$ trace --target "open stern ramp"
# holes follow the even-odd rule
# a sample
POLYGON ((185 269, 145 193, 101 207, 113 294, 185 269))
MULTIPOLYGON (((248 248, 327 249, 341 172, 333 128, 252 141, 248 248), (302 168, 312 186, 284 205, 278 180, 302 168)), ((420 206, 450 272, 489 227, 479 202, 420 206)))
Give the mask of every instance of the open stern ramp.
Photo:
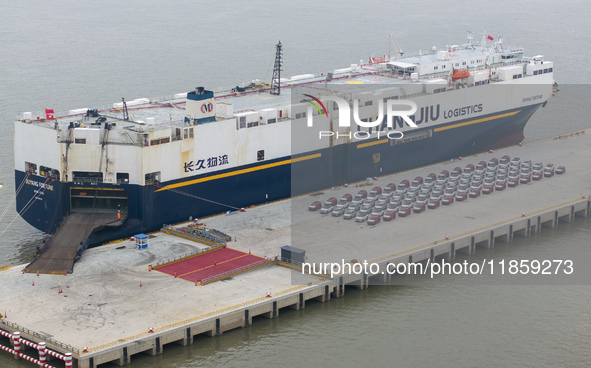
POLYGON ((58 230, 46 243, 41 246, 39 251, 35 260, 25 268, 25 272, 33 273, 36 272, 54 274, 67 272, 72 273, 75 260, 80 254, 84 247, 85 242, 94 229, 107 225, 117 225, 121 223, 123 219, 117 220, 117 213, 77 212, 69 215, 65 220, 58 230))

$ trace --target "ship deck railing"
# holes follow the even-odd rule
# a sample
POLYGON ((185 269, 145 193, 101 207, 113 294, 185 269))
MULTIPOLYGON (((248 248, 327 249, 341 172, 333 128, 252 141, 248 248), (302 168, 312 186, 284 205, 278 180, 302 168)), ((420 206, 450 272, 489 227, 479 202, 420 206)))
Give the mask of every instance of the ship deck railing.
MULTIPOLYGON (((507 61, 491 64, 487 66, 482 65, 477 67, 469 67, 468 65, 464 65, 456 68, 459 70, 464 69, 467 67, 471 73, 475 71, 480 71, 506 66, 518 64, 523 64, 524 60, 515 59, 511 61, 507 61)), ((448 77, 452 71, 452 70, 441 72, 428 74, 419 76, 418 80, 442 78, 444 79, 448 77)), ((412 80, 411 75, 400 75, 389 73, 379 72, 375 75, 397 79, 404 80, 412 80)))
POLYGON ((76 177, 72 180, 73 182, 88 183, 101 184, 105 182, 103 179, 94 178, 86 177, 76 177))
MULTIPOLYGON (((142 105, 129 107, 128 110, 132 115, 134 110, 150 108, 167 107, 181 109, 186 102, 184 98, 176 98, 175 95, 167 95, 161 97, 149 99, 150 103, 142 105)), ((389 73, 380 72, 375 66, 379 64, 363 64, 358 67, 363 72, 352 72, 342 73, 346 76, 335 75, 332 80, 336 80, 344 78, 348 75, 355 77, 366 74, 374 74, 396 79, 401 80, 411 80, 410 76, 401 76, 389 73)), ((223 98, 238 97, 245 94, 267 92, 270 88, 257 89, 249 90, 245 92, 236 94, 231 92, 232 88, 224 88, 220 87, 216 90, 217 94, 215 98, 223 98)), ((301 80, 296 83, 292 82, 286 82, 281 88, 290 88, 294 86, 319 83, 324 81, 324 77, 323 73, 316 73, 308 80, 301 80)), ((526 60, 520 59, 505 60, 501 62, 489 65, 470 68, 470 71, 484 70, 492 68, 524 63, 526 60)), ((46 120, 44 112, 36 112, 30 122, 35 123, 48 128, 55 129, 53 123, 56 120, 46 120)), ((110 113, 119 113, 123 110, 119 108, 114 108, 112 104, 95 107, 89 107, 89 109, 97 109, 101 115, 107 115, 110 113)), ((75 114, 69 114, 69 110, 62 112, 58 112, 54 114, 59 120, 70 118, 74 120, 85 116, 85 113, 75 114)), ((447 71, 420 76, 420 79, 427 79, 447 77, 451 71, 447 71)), ((182 121, 161 123, 168 126, 174 123, 182 123, 182 121)), ((24 121, 22 116, 16 116, 15 121, 24 121)), ((521 49, 513 49, 507 52, 519 51, 521 49)), ((121 144, 128 144, 130 143, 117 142, 121 144)), ((113 117, 117 119, 122 120, 122 118, 113 117)), ((61 142, 65 141, 64 137, 61 142)))

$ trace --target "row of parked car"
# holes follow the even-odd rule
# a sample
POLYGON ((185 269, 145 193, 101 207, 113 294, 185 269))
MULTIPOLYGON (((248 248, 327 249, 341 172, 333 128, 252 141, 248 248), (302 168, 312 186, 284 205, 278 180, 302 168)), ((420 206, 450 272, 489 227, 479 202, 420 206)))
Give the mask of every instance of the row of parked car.
POLYGON ((346 194, 339 199, 332 197, 324 202, 314 201, 309 207, 310 212, 320 210, 321 214, 331 214, 336 217, 342 216, 346 219, 354 219, 358 222, 367 221, 368 225, 374 225, 382 221, 392 221, 396 216, 405 217, 413 213, 419 213, 428 208, 433 209, 438 208, 440 204, 448 205, 456 201, 463 201, 469 197, 474 198, 497 191, 501 191, 507 188, 540 180, 544 177, 551 177, 555 174, 564 174, 566 170, 564 166, 559 166, 555 168, 553 164, 534 163, 530 160, 521 161, 519 157, 504 156, 500 159, 494 158, 488 161, 480 161, 477 165, 469 164, 463 168, 457 167, 451 171, 443 170, 439 174, 431 173, 424 178, 420 176, 411 181, 403 180, 397 185, 391 182, 383 188, 375 186, 369 193, 365 190, 360 190, 354 197, 350 194, 346 194))

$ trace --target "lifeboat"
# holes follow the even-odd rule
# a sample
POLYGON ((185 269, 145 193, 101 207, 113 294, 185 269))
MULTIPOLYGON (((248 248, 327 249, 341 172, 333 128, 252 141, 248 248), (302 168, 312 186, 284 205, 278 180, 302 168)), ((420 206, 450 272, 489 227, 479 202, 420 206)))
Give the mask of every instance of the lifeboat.
POLYGON ((384 63, 386 62, 385 58, 378 58, 370 57, 370 64, 384 63))
POLYGON ((453 74, 452 75, 452 80, 464 79, 469 77, 470 75, 469 71, 466 69, 463 69, 459 70, 454 70, 453 74))

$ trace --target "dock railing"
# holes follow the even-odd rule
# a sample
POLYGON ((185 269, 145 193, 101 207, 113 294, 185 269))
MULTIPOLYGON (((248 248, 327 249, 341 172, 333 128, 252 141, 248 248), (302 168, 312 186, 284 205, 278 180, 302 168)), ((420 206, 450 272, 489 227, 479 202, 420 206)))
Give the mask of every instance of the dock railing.
POLYGON ((275 262, 274 260, 268 259, 263 259, 251 264, 247 265, 231 270, 225 272, 220 274, 211 276, 201 280, 201 285, 209 284, 210 283, 221 280, 253 269, 275 262))
POLYGON ((156 269, 163 266, 167 265, 199 255, 223 248, 223 245, 219 244, 218 245, 212 246, 208 248, 199 249, 195 251, 181 255, 168 258, 157 262, 151 265, 152 269, 156 269))
POLYGON ((212 246, 223 245, 224 243, 223 239, 219 239, 213 236, 207 238, 203 236, 199 236, 195 231, 190 229, 183 231, 177 229, 171 225, 163 225, 161 231, 167 234, 183 238, 200 243, 205 245, 212 246))
POLYGON ((551 210, 555 210, 562 207, 583 201, 588 200, 584 198, 579 198, 567 201, 566 201, 557 205, 547 207, 517 216, 473 229, 456 234, 450 235, 445 238, 422 244, 409 249, 407 249, 384 256, 366 261, 369 263, 377 263, 393 259, 397 257, 415 252, 441 243, 458 239, 468 235, 492 229, 499 226, 507 225, 517 220, 527 218, 531 218, 551 210))
POLYGON ((80 355, 80 350, 69 345, 56 340, 48 336, 29 329, 9 321, 5 319, 1 319, 0 323, 10 327, 18 331, 37 338, 44 342, 49 343, 55 346, 58 346, 68 351, 80 355))

